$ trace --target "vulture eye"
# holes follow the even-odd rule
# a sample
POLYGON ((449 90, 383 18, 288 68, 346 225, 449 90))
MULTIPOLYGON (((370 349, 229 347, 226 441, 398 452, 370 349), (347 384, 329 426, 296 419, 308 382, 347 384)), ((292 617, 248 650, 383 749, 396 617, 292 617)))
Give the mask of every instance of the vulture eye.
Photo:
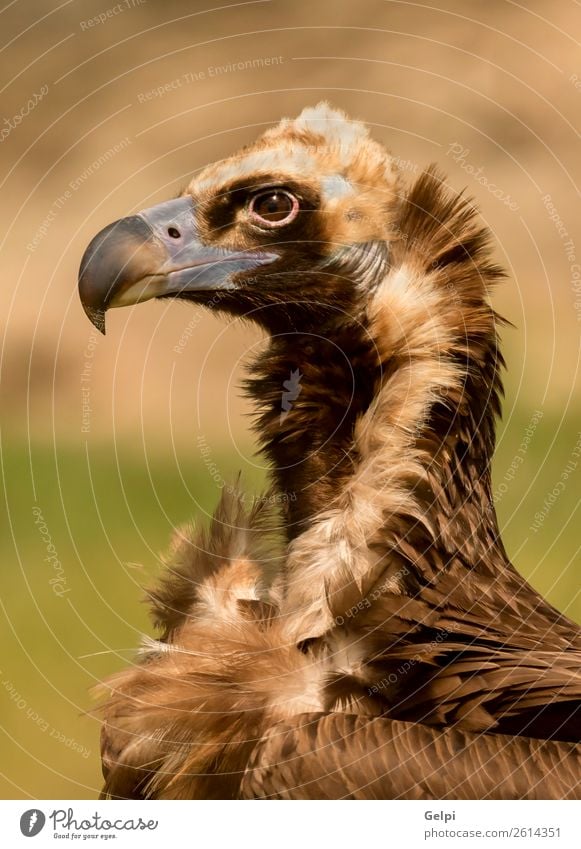
POLYGON ((292 221, 298 213, 299 205, 297 198, 288 192, 278 189, 270 189, 254 196, 251 200, 249 206, 250 217, 258 224, 272 228, 286 225, 292 221))

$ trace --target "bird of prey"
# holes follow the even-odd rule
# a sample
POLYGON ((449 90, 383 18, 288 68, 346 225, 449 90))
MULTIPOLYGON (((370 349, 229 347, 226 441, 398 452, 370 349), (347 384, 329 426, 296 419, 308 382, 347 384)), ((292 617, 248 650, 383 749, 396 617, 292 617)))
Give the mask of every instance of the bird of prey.
POLYGON ((490 258, 489 236, 470 201, 449 191, 437 169, 430 167, 410 186, 403 186, 395 161, 362 124, 323 103, 282 122, 231 158, 206 167, 177 198, 110 224, 93 239, 82 260, 79 283, 81 301, 92 323, 104 331, 106 310, 155 298, 180 298, 232 317, 251 319, 267 332, 267 346, 250 365, 246 389, 257 406, 256 431, 272 470, 270 493, 246 510, 244 498, 225 491, 208 532, 180 531, 166 568, 151 597, 159 638, 146 640, 135 663, 109 681, 103 728, 104 796, 134 798, 581 798, 581 629, 541 597, 512 566, 501 540, 492 496, 490 467, 502 391, 498 328, 502 321, 490 305, 490 291, 504 273, 490 258), (284 532, 275 559, 276 523, 284 532))

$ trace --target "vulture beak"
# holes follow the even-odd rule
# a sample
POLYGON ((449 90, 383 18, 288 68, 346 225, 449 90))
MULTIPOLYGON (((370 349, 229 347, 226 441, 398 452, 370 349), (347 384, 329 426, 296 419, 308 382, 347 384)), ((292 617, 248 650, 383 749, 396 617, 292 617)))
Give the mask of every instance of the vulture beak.
POLYGON ((105 334, 105 313, 109 308, 129 305, 158 297, 201 291, 213 292, 224 289, 237 289, 236 283, 232 279, 237 272, 246 271, 278 259, 278 254, 255 251, 235 251, 203 244, 199 237, 194 204, 191 198, 182 197, 158 205, 112 223, 99 232, 90 243, 83 256, 79 272, 79 293, 84 310, 94 325, 105 334))

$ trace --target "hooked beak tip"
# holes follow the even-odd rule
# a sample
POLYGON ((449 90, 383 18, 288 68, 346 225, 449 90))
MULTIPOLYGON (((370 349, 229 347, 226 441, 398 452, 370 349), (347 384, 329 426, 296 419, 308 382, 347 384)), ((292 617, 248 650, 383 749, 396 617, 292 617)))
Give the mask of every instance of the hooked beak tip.
POLYGON ((87 316, 91 322, 102 335, 106 335, 105 309, 97 309, 86 306, 84 308, 87 316))

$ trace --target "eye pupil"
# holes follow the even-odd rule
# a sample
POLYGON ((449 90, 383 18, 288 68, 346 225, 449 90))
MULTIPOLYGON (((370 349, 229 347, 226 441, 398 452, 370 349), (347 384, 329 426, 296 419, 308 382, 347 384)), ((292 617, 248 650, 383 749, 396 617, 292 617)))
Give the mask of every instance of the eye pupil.
POLYGON ((252 200, 250 204, 250 210, 252 217, 259 220, 260 222, 276 226, 283 223, 289 223, 295 216, 298 210, 298 202, 295 197, 285 191, 275 190, 272 190, 256 195, 252 200))
POLYGON ((273 220, 280 220, 286 217, 292 208, 292 202, 288 196, 280 193, 272 193, 274 194, 264 196, 258 198, 254 208, 257 213, 263 217, 269 217, 273 220))

